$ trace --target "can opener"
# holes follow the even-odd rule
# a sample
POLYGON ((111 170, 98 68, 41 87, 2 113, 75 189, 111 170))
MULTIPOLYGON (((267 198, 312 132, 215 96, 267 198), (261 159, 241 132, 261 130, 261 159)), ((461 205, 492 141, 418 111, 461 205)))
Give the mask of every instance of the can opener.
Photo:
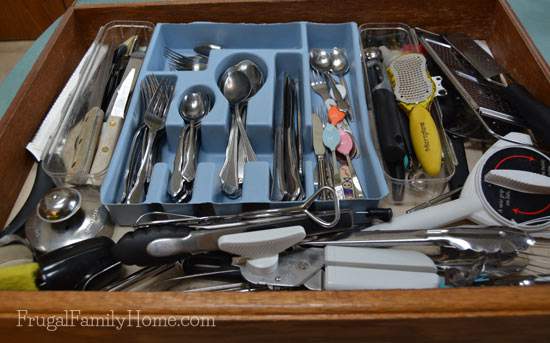
POLYGON ((287 251, 286 250, 301 242, 307 234, 301 225, 274 229, 225 235, 219 238, 218 243, 220 250, 240 256, 234 259, 234 264, 240 268, 243 277, 249 282, 256 285, 264 285, 270 288, 292 288, 304 286, 311 290, 344 290, 410 288, 438 288, 439 282, 436 266, 430 258, 420 252, 392 249, 341 247, 329 246, 325 248, 303 248, 297 247, 287 251))

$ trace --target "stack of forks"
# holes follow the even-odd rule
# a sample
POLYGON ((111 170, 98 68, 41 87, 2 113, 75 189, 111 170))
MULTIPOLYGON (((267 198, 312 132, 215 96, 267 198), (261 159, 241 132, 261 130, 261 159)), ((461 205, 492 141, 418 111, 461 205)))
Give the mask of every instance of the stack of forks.
POLYGON ((148 184, 149 184, 154 163, 158 148, 158 142, 159 134, 164 130, 166 118, 173 94, 175 86, 175 81, 167 78, 160 78, 154 75, 148 75, 141 83, 141 105, 144 110, 143 118, 143 122, 136 131, 133 138, 130 150, 130 154, 125 171, 124 188, 122 198, 122 203, 140 203, 144 200, 148 184))

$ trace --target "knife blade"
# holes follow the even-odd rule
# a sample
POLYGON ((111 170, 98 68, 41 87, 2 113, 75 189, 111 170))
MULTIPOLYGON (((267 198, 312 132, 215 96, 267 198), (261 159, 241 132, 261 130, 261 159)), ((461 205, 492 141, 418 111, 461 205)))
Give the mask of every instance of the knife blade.
POLYGON ((100 186, 110 161, 120 133, 123 123, 125 114, 126 106, 128 102, 136 72, 136 68, 132 68, 117 91, 112 104, 110 114, 106 121, 102 126, 98 147, 91 167, 90 172, 94 177, 93 183, 100 186))

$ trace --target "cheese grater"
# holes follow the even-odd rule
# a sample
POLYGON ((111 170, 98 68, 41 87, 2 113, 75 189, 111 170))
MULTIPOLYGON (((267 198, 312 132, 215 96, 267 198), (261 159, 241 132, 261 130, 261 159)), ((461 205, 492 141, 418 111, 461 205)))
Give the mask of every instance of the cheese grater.
POLYGON ((400 105, 406 112, 409 118, 409 128, 415 153, 425 172, 431 176, 437 176, 441 171, 442 151, 441 142, 435 121, 429 111, 430 106, 434 98, 438 94, 445 94, 446 91, 436 84, 429 75, 427 70, 426 59, 422 54, 416 53, 406 53, 394 59, 390 64, 388 68, 388 74, 392 83, 395 96, 400 105))
MULTIPOLYGON (((484 81, 477 71, 466 61, 458 51, 441 36, 424 30, 416 29, 418 35, 421 43, 426 49, 432 58, 445 74, 449 80, 475 113, 479 114, 483 117, 492 120, 497 120, 520 128, 524 128, 523 122, 519 119, 517 111, 513 107, 502 95, 499 89, 489 83, 484 81)), ((501 136, 494 132, 490 127, 486 125, 487 129, 496 136, 501 136)), ((483 118, 479 118, 484 122, 483 118)))

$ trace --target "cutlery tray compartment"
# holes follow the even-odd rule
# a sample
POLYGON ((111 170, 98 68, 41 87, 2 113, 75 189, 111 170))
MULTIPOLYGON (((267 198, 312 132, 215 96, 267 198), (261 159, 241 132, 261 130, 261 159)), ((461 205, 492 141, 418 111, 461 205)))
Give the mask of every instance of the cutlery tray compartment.
MULTIPOLYGON (((273 172, 273 144, 274 128, 282 122, 283 110, 283 82, 285 73, 298 80, 303 120, 304 182, 306 197, 314 194, 315 155, 313 151, 311 113, 313 108, 322 106, 322 101, 310 87, 309 49, 341 47, 346 50, 351 65, 346 77, 354 119, 350 124, 359 152, 353 163, 365 195, 363 200, 343 200, 343 205, 361 210, 374 206, 388 193, 383 172, 370 136, 368 113, 365 96, 358 25, 354 23, 330 24, 318 24, 303 22, 279 24, 228 24, 199 22, 187 24, 157 24, 127 112, 127 117, 101 191, 101 200, 109 209, 118 224, 132 224, 142 214, 153 210, 192 215, 198 211, 217 214, 235 213, 254 208, 276 206, 290 206, 296 202, 276 202, 270 200, 270 189, 273 172), (124 204, 120 202, 126 165, 133 134, 142 121, 143 111, 140 99, 141 81, 150 74, 160 77, 169 77, 175 81, 175 89, 166 120, 165 137, 160 140, 159 153, 144 202, 136 204, 124 204), (226 68, 243 59, 252 59, 264 73, 264 84, 248 103, 246 123, 247 131, 258 160, 246 163, 241 197, 232 199, 223 194, 218 174, 223 164, 231 122, 230 106, 218 86, 218 80, 226 68), (212 110, 202 119, 197 171, 191 201, 182 204, 174 203, 167 191, 179 136, 185 124, 178 111, 184 92, 195 85, 210 88, 215 98, 212 110), (172 71, 163 53, 166 47, 185 55, 194 55, 193 47, 203 44, 216 44, 223 48, 211 51, 206 70, 199 71, 172 71)), ((315 204, 321 208, 331 205, 331 201, 315 204)))

